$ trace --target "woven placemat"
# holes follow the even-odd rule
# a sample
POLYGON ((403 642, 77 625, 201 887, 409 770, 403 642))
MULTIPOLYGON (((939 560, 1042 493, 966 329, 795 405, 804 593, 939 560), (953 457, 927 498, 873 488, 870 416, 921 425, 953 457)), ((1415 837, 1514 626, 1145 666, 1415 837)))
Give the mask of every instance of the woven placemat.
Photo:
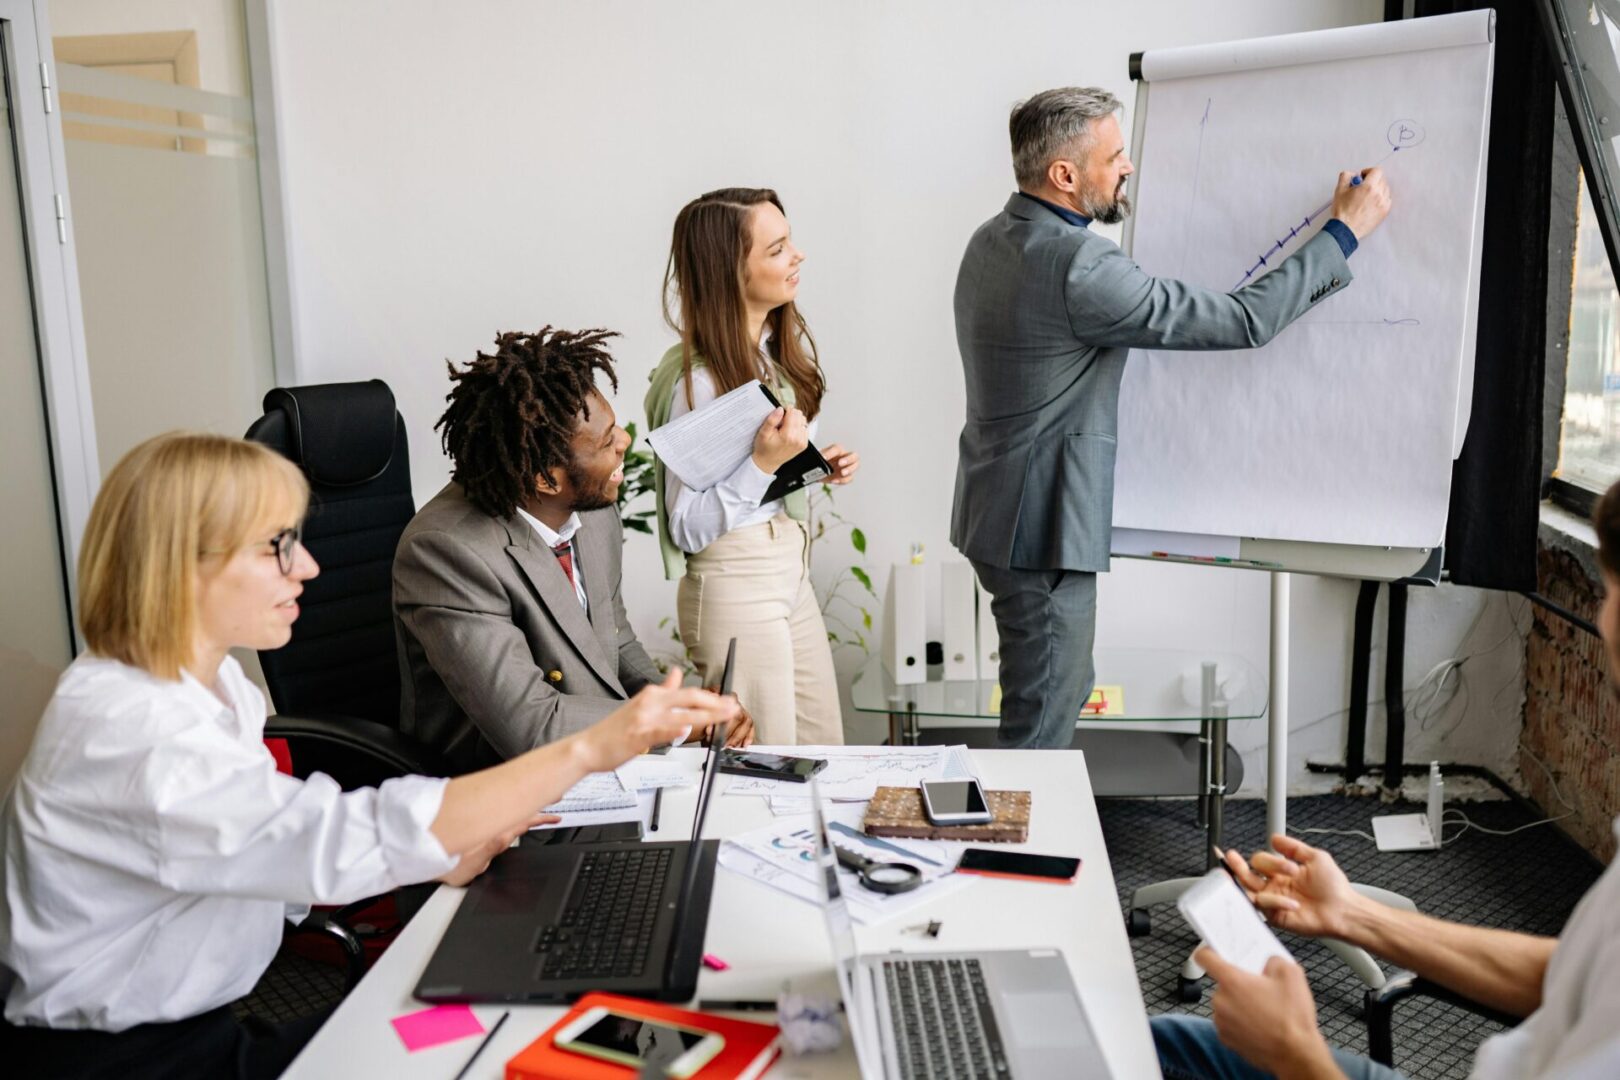
POLYGON ((1027 791, 986 791, 986 797, 993 815, 992 823, 970 825, 936 825, 926 818, 919 787, 878 787, 868 806, 862 828, 869 835, 880 836, 1018 843, 1027 840, 1031 809, 1031 793, 1027 791))

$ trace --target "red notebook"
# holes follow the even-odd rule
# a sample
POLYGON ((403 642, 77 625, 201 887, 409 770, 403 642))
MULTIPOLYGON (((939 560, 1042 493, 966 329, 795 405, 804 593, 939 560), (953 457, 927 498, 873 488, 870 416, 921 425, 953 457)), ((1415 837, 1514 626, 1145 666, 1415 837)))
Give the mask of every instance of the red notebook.
POLYGON ((720 1034, 726 1042, 718 1055, 694 1075, 693 1080, 750 1080, 761 1075, 780 1054, 777 1026, 687 1010, 656 1002, 604 993, 590 993, 581 998, 572 1009, 506 1065, 505 1080, 625 1080, 636 1077, 639 1070, 553 1046, 554 1035, 590 1007, 605 1006, 655 1020, 662 1020, 720 1034))

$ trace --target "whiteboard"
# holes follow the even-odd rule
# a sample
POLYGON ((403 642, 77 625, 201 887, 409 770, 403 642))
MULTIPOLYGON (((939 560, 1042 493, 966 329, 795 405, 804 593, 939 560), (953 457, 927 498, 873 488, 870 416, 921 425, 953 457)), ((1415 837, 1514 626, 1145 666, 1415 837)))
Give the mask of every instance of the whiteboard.
POLYGON ((1125 241, 1133 257, 1148 272, 1230 292, 1260 277, 1321 229, 1338 172, 1377 164, 1389 176, 1394 209, 1349 260, 1354 280, 1259 349, 1227 352, 1133 351, 1121 389, 1114 511, 1117 551, 1129 554, 1131 531, 1196 535, 1205 554, 1218 537, 1418 549, 1443 541, 1452 463, 1466 434, 1471 392, 1493 47, 1493 14, 1480 12, 1144 53, 1134 128, 1134 212, 1125 241))

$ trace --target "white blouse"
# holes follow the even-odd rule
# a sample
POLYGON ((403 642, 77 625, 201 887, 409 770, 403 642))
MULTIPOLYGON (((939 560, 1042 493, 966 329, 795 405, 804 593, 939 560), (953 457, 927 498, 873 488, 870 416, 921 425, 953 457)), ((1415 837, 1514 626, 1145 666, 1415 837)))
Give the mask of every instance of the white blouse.
POLYGON ((410 776, 346 794, 325 774, 302 781, 278 772, 263 742, 265 698, 229 657, 218 674, 232 709, 188 673, 174 683, 117 661, 81 655, 62 675, 0 814, 0 993, 10 1023, 118 1031, 140 1023, 191 1018, 250 991, 277 951, 285 919, 301 917, 304 904, 340 904, 444 874, 456 864, 428 829, 439 810, 446 780, 410 776))
MULTIPOLYGON (((761 505, 760 500, 775 477, 758 468, 750 455, 743 460, 730 476, 702 492, 687 488, 674 473, 666 470, 665 499, 670 537, 677 547, 690 554, 699 552, 729 531, 769 521, 784 508, 780 498, 761 505)), ((676 380, 668 419, 672 420, 710 403, 718 396, 708 368, 700 365, 692 368, 692 404, 688 405, 684 378, 676 380)), ((815 440, 819 418, 809 423, 809 438, 815 440)))

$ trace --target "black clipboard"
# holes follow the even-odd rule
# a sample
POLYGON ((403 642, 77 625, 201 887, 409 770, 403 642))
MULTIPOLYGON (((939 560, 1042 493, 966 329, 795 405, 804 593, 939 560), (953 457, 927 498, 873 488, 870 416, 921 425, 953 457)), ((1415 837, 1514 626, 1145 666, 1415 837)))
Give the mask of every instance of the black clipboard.
MULTIPOLYGON (((761 505, 780 499, 794 491, 832 476, 832 468, 813 443, 807 443, 806 449, 785 463, 775 472, 773 480, 760 500, 761 505)), ((775 409, 782 405, 767 386, 761 383, 760 390, 775 409)))

